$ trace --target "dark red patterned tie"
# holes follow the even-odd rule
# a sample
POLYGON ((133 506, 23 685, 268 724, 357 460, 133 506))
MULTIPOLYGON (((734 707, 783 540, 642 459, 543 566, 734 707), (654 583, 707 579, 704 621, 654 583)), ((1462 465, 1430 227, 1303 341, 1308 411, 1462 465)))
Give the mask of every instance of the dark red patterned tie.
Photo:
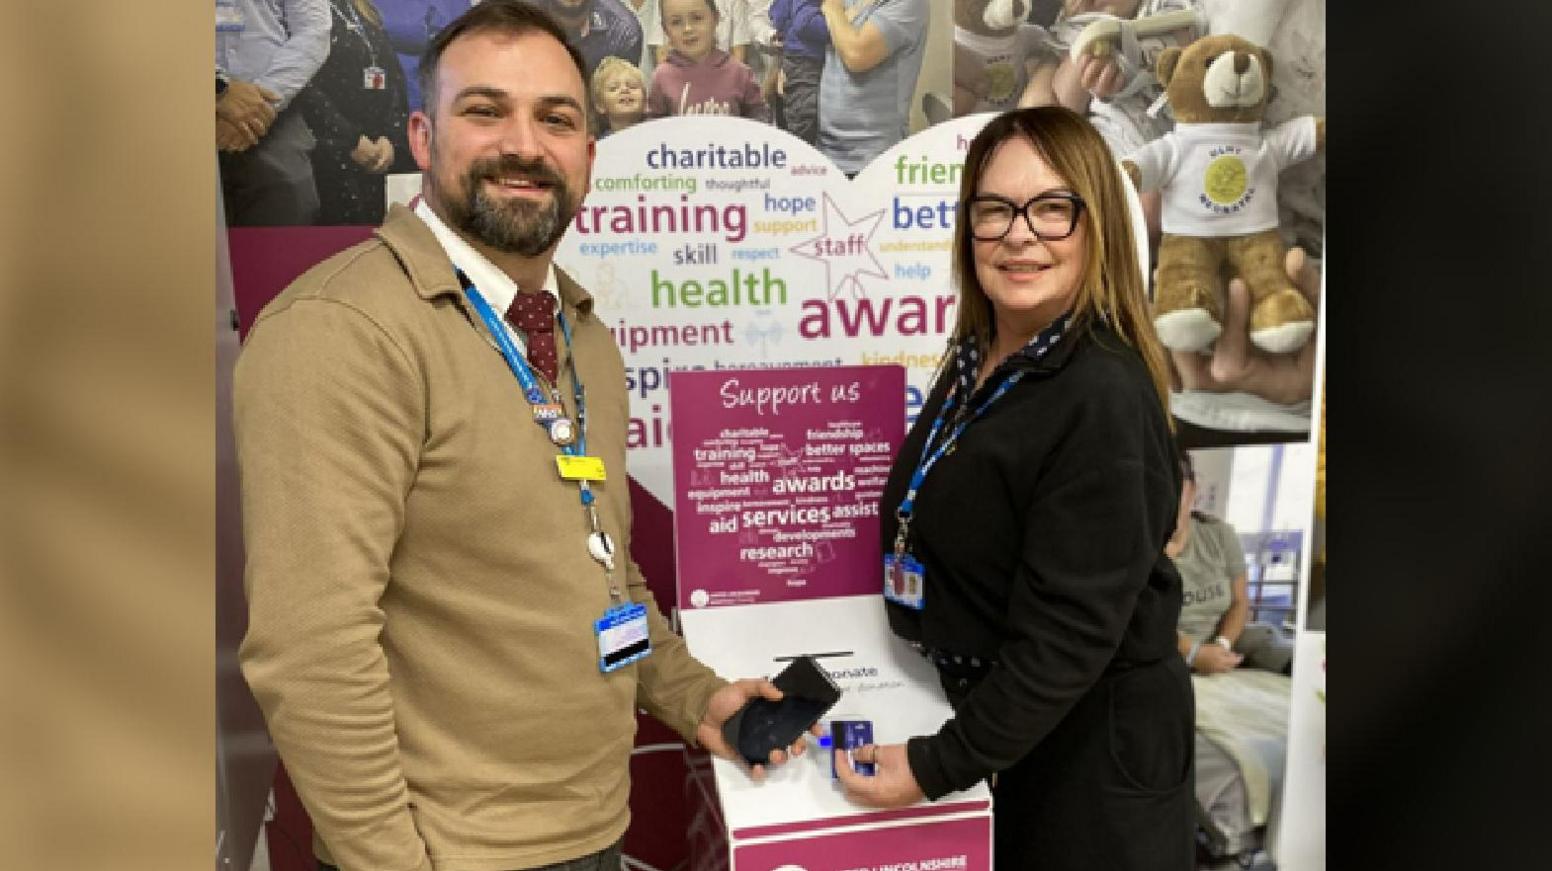
POLYGON ((551 293, 542 290, 535 293, 519 292, 506 314, 508 321, 526 336, 528 362, 546 377, 552 385, 556 382, 558 365, 554 338, 555 316, 555 299, 551 293))

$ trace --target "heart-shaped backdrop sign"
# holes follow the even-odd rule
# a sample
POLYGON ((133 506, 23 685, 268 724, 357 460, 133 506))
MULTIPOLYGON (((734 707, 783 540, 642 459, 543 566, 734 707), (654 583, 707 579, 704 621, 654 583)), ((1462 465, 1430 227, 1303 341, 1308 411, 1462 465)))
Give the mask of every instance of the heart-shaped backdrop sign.
MULTIPOLYGON (((599 142, 591 191, 557 253, 555 261, 595 296, 597 312, 622 347, 630 392, 630 474, 665 507, 673 504, 667 371, 824 365, 900 364, 906 368, 906 421, 918 412, 955 323, 958 297, 950 271, 952 236, 965 150, 992 114, 948 120, 895 144, 850 180, 817 150, 781 129, 738 118, 686 117, 637 124, 599 142)), ((1130 194, 1133 225, 1143 227, 1140 203, 1130 194)), ((1138 237, 1139 262, 1147 269, 1147 240, 1138 237)))

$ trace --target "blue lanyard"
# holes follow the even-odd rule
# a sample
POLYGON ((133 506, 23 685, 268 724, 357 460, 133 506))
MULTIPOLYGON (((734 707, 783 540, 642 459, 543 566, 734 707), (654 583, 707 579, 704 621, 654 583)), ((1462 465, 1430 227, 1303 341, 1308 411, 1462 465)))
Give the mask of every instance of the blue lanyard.
MULTIPOLYGON (((960 388, 958 380, 951 386, 925 440, 921 457, 911 477, 905 494, 895 513, 899 526, 895 542, 896 552, 903 554, 916 498, 929 472, 941 458, 951 451, 968 425, 978 419, 997 401, 1009 392, 1027 373, 1028 369, 1020 369, 1004 377, 994 392, 951 430, 943 442, 933 449, 933 444, 957 401, 960 388)), ((1019 353, 1038 361, 1061 339, 1070 320, 1070 311, 1060 316, 1019 353)), ((964 399, 968 406, 969 396, 964 399)))
MULTIPOLYGON (((547 397, 523 354, 518 351, 502 321, 463 271, 455 270, 466 295, 495 341, 502 356, 517 379, 525 397, 532 406, 545 405, 547 397)), ((586 428, 585 391, 574 362, 570 367, 577 418, 577 437, 574 442, 560 446, 562 452, 574 456, 586 455, 586 428)), ((566 347, 568 360, 571 360, 572 337, 569 322, 559 308, 556 315, 566 347)), ((595 497, 587 481, 578 481, 583 507, 591 507, 595 497)), ((543 428, 543 423, 536 417, 536 423, 543 428)))

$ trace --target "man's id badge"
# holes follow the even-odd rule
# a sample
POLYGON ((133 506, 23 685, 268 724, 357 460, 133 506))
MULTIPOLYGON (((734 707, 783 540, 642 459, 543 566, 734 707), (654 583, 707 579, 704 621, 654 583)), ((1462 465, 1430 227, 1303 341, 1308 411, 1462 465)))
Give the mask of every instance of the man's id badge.
POLYGON ((628 603, 608 609, 595 624, 600 656, 599 663, 601 672, 607 673, 646 657, 652 652, 645 606, 639 603, 628 603))
POLYGON ((556 455, 556 461, 560 476, 566 480, 590 481, 594 482, 606 480, 606 473, 603 461, 598 457, 564 454, 556 455))
POLYGON ((922 610, 924 606, 924 570, 920 562, 908 553, 884 555, 884 594, 886 599, 914 610, 922 610))
POLYGON ((386 77, 384 68, 376 66, 368 66, 363 69, 363 78, 364 88, 371 90, 383 90, 386 86, 386 77))

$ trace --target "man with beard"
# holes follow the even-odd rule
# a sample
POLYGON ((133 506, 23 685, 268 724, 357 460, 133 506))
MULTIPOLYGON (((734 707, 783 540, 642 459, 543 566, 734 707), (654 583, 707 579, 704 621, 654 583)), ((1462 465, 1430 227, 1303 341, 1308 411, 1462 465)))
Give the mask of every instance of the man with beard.
POLYGON ((314 848, 324 868, 465 871, 540 867, 617 868, 628 815, 629 763, 638 706, 711 751, 732 759, 719 728, 749 697, 781 697, 768 680, 725 682, 692 658, 657 609, 630 557, 630 511, 625 458, 627 399, 621 355, 586 292, 551 265, 556 244, 588 189, 594 152, 580 59, 548 16, 514 0, 486 0, 447 26, 428 48, 419 69, 427 109, 410 117, 410 147, 424 174, 422 201, 412 210, 395 205, 375 237, 313 267, 264 308, 248 338, 235 375, 235 421, 242 486, 249 624, 241 664, 316 831, 314 848), (529 309, 555 295, 560 312, 529 309))
POLYGON ((605 57, 615 56, 634 64, 642 61, 644 31, 638 16, 620 0, 544 0, 544 6, 565 30, 569 41, 581 53, 588 82, 605 57))

